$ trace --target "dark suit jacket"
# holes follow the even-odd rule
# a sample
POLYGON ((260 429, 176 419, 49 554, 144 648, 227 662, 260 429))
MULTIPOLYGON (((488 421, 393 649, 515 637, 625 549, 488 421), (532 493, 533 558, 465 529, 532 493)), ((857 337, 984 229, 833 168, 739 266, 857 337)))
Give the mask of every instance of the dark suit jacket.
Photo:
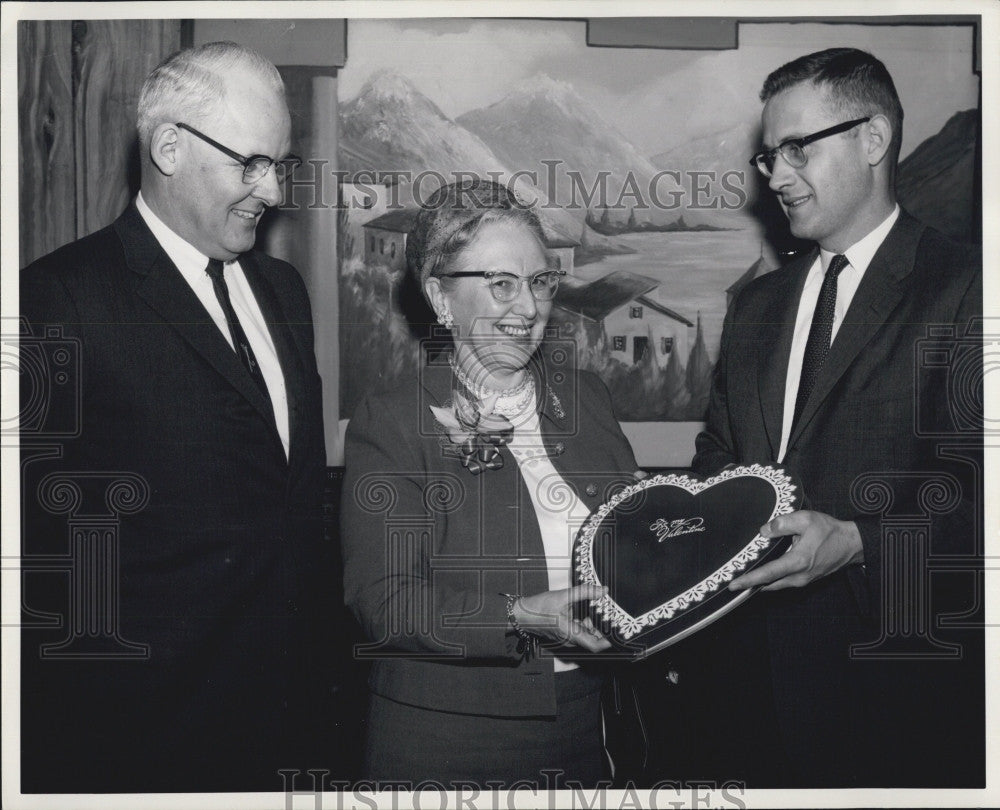
MULTIPOLYGON (((331 560, 322 537, 322 493, 325 465, 320 382, 315 362, 309 301, 302 280, 292 267, 253 250, 239 258, 269 328, 284 375, 289 402, 290 458, 286 459, 268 403, 182 276, 156 241, 133 205, 113 225, 44 257, 21 272, 21 310, 37 338, 52 324, 79 354, 80 397, 54 406, 79 412, 79 436, 53 443, 60 458, 35 458, 30 446, 25 450, 24 503, 35 507, 44 475, 55 473, 74 479, 84 497, 68 517, 71 524, 85 514, 111 516, 118 538, 118 635, 125 641, 149 646, 142 658, 41 659, 40 644, 65 638, 68 630, 23 632, 23 788, 30 791, 283 790, 279 768, 305 768, 326 762, 319 727, 329 721, 321 653, 330 614, 319 617, 322 589, 330 587, 331 560), (107 481, 118 476, 138 486, 137 506, 116 508, 105 495, 107 481)), ((26 568, 36 554, 67 554, 67 516, 44 506, 26 509, 26 568)), ((29 610, 52 605, 71 622, 80 614, 66 603, 67 583, 50 573, 28 576, 24 596, 29 610)), ((48 414, 53 424, 74 416, 48 414)))
MULTIPOLYGON (((447 443, 428 406, 442 406, 451 398, 451 368, 445 364, 425 367, 421 376, 396 391, 367 398, 352 418, 346 437, 346 474, 342 497, 342 544, 345 568, 345 597, 372 643, 357 654, 375 659, 369 688, 396 701, 436 710, 499 716, 555 715, 555 683, 551 656, 522 661, 507 621, 504 593, 533 594, 548 590, 545 558, 539 528, 528 490, 509 451, 503 448, 504 467, 474 476, 442 450, 447 443)), ((540 385, 542 435, 557 470, 584 504, 593 509, 636 469, 633 452, 614 418, 607 390, 593 374, 554 370, 553 364, 540 385), (558 402, 545 393, 548 385, 558 402)))
MULTIPOLYGON (((910 662, 851 658, 850 645, 877 641, 881 633, 899 631, 921 609, 915 592, 903 597, 902 613, 889 584, 900 569, 896 562, 883 559, 883 537, 900 518, 919 525, 926 517, 934 554, 959 554, 972 563, 976 552, 978 484, 975 452, 981 452, 981 435, 965 432, 953 412, 957 400, 974 421, 976 375, 952 388, 932 376, 941 361, 919 351, 930 325, 958 326, 944 343, 956 349, 947 362, 960 374, 957 357, 970 320, 981 315, 981 261, 966 248, 958 246, 903 212, 871 262, 833 344, 807 405, 791 436, 783 464, 801 485, 809 508, 857 522, 864 546, 865 566, 854 565, 800 589, 757 594, 744 611, 696 642, 686 651, 689 657, 723 654, 733 689, 749 701, 773 701, 785 766, 776 778, 781 785, 964 784, 983 772, 983 679, 976 633, 952 635, 950 641, 964 643, 964 660, 910 662), (936 509, 929 491, 920 492, 925 480, 944 474, 956 482, 955 501, 944 496, 936 509), (757 682, 734 653, 764 643, 768 652, 757 682), (937 454, 938 444, 979 440, 971 458, 953 460, 937 454), (880 505, 885 489, 863 475, 886 481, 895 494, 884 515, 880 505)), ((711 474, 729 463, 775 462, 781 439, 785 374, 800 294, 817 250, 750 284, 735 300, 726 318, 705 431, 698 438, 694 469, 711 474)), ((928 611, 969 610, 974 601, 972 575, 959 573, 958 594, 935 591, 928 611)), ((911 554, 920 540, 906 533, 899 539, 911 554)), ((918 574, 923 566, 912 557, 902 570, 918 574)))

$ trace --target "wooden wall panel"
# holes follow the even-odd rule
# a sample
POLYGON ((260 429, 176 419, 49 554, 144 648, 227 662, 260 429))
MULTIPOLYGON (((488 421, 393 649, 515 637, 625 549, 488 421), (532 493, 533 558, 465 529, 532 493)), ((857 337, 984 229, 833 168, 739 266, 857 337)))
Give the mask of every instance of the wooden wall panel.
POLYGON ((76 220, 74 182, 72 50, 71 23, 67 21, 22 21, 18 23, 19 185, 20 228, 19 232, 20 266, 28 263, 76 237, 76 220))
POLYGON ((138 146, 135 128, 137 100, 145 77, 167 55, 180 48, 180 26, 178 21, 150 20, 88 20, 73 22, 74 69, 77 79, 75 99, 76 204, 78 236, 86 235, 110 223, 122 212, 138 189, 138 146))
POLYGON ((141 85, 149 71, 167 55, 180 47, 181 21, 147 20, 28 21, 18 23, 20 262, 22 266, 68 242, 102 228, 114 220, 138 188, 138 150, 135 132, 135 109, 141 85))

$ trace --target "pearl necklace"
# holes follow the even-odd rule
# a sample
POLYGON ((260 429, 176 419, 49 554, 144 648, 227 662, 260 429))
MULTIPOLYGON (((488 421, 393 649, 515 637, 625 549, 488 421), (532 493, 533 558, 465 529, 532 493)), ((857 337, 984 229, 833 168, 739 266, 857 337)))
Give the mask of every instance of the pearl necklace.
POLYGON ((452 357, 449 361, 456 378, 466 389, 472 395, 481 402, 492 397, 496 397, 493 413, 505 416, 514 416, 523 412, 529 404, 534 401, 535 391, 535 383, 534 376, 529 372, 525 370, 524 379, 519 384, 508 389, 498 390, 483 386, 477 386, 471 381, 466 373, 459 368, 452 357))
POLYGON ((528 387, 534 388, 534 379, 530 372, 525 371, 523 380, 518 384, 510 388, 500 390, 476 385, 461 368, 457 366, 453 357, 449 359, 449 363, 458 381, 472 394, 479 400, 483 400, 493 396, 504 398, 512 397, 521 393, 528 387))
POLYGON ((525 412, 528 407, 534 403, 535 397, 535 383, 532 375, 528 373, 522 392, 511 394, 500 394, 497 398, 494 408, 494 413, 507 417, 517 416, 525 412))

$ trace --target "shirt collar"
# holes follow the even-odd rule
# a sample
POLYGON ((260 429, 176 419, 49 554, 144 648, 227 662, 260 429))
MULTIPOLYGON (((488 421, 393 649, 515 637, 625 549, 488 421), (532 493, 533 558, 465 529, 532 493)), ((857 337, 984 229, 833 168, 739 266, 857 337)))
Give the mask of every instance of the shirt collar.
MULTIPOLYGON (((860 274, 864 273, 879 248, 900 215, 900 207, 897 203, 886 219, 864 237, 843 252, 851 266, 860 274)), ((829 265, 835 253, 820 249, 821 267, 825 270, 829 265)))
POLYGON ((208 262, 208 257, 199 251, 170 228, 155 214, 145 201, 140 191, 136 199, 136 207, 154 236, 176 266, 187 278, 189 274, 205 272, 208 262))

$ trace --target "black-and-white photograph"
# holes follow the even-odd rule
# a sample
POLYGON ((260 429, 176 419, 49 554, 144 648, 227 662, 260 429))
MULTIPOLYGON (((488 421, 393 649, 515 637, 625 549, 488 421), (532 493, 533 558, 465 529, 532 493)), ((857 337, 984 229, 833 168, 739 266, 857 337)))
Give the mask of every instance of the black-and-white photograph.
POLYGON ((999 802, 995 705, 996 504, 995 409, 1000 351, 996 214, 996 110, 1000 9, 979 0, 920 4, 891 17, 866 4, 718 3, 390 3, 4 3, 3 12, 3 801, 7 807, 474 808, 527 807, 991 806, 999 802))

